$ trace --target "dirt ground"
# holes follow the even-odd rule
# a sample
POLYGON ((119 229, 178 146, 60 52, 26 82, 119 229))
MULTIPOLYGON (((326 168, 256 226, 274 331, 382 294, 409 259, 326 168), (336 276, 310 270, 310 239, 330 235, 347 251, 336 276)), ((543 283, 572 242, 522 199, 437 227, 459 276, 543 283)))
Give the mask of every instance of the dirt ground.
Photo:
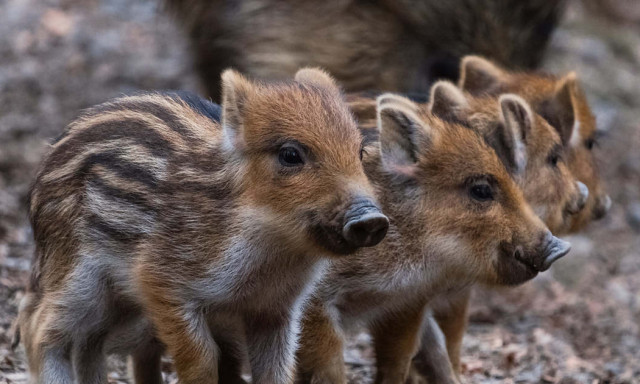
MULTIPOLYGON (((579 235, 570 237, 574 249, 569 256, 556 263, 552 269, 521 288, 499 291, 476 290, 469 331, 464 342, 463 360, 464 378, 467 383, 640 383, 640 108, 640 4, 631 1, 589 0, 609 5, 589 11, 579 3, 574 3, 553 40, 544 68, 557 74, 575 69, 590 97, 601 129, 608 133, 597 150, 614 205, 609 216, 579 235)), ((56 136, 77 114, 79 110, 122 94, 155 89, 198 89, 183 40, 154 0, 0 0, 0 383, 26 383, 23 349, 10 351, 10 329, 27 278, 33 246, 26 215, 26 195, 36 167, 50 139, 56 136)), ((356 337, 344 356, 351 367, 352 383, 371 382, 371 353, 366 334, 356 337)), ((122 361, 114 358, 110 382, 129 383, 122 361)), ((165 382, 175 382, 167 359, 165 382)))

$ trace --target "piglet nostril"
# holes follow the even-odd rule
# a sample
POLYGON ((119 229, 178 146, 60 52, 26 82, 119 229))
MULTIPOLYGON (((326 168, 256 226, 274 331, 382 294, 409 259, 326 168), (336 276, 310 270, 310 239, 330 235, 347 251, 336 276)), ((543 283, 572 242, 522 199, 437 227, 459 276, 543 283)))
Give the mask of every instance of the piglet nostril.
POLYGON ((519 260, 523 260, 523 251, 521 246, 517 246, 514 252, 514 258, 518 259, 519 260))
POLYGON ((607 195, 598 197, 593 213, 594 220, 602 219, 606 215, 610 208, 612 204, 611 198, 607 195))
POLYGON ((343 228, 343 235, 348 242, 359 247, 369 247, 377 245, 385 237, 389 224, 388 218, 377 210, 375 211, 371 211, 349 221, 343 228))
POLYGON ((582 211, 582 210, 586 205, 588 200, 589 194, 589 189, 584 183, 580 182, 576 182, 576 186, 578 194, 571 201, 567 206, 566 210, 570 214, 577 214, 582 211))
POLYGON ((578 209, 580 210, 584 208, 588 200, 589 194, 589 190, 587 186, 583 183, 581 182, 577 182, 577 185, 579 193, 577 204, 578 209))

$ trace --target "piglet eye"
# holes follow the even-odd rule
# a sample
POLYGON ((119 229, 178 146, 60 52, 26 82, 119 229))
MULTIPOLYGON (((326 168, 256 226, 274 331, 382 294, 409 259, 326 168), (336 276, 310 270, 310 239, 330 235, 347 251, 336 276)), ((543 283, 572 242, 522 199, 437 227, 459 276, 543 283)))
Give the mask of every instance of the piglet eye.
POLYGON ((283 146, 279 151, 279 161, 281 165, 288 167, 292 167, 304 165, 304 161, 300 152, 297 148, 290 146, 283 146))
POLYGON ((549 161, 552 166, 557 166, 557 164, 560 158, 559 159, 559 155, 555 154, 549 156, 549 161))
POLYGON ((595 139, 591 138, 587 140, 586 140, 585 144, 588 149, 591 150, 592 150, 595 145, 596 144, 595 139))
POLYGON ((469 192, 472 198, 478 201, 484 202, 485 201, 493 200, 494 196, 493 195, 493 191, 490 185, 485 183, 477 184, 470 187, 469 192))

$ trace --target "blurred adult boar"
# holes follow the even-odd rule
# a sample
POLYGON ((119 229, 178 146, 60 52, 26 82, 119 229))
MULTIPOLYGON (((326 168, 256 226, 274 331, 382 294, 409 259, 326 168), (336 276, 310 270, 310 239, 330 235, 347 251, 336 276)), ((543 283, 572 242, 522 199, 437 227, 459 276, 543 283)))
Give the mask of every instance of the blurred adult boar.
POLYGON ((258 78, 281 79, 290 78, 300 66, 317 65, 329 70, 349 91, 373 89, 400 92, 427 92, 431 83, 439 78, 457 80, 460 57, 474 53, 492 59, 508 68, 531 69, 539 65, 551 35, 564 8, 565 0, 461 0, 451 1, 429 0, 341 0, 335 1, 293 0, 166 0, 168 7, 188 35, 195 58, 195 64, 207 93, 217 101, 220 96, 220 72, 226 68, 233 67, 258 78))

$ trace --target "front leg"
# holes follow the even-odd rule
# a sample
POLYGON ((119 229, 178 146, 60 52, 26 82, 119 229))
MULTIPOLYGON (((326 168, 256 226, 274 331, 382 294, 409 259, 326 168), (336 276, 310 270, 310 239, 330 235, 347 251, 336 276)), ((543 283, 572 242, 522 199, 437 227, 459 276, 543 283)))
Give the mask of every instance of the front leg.
POLYGON ((245 316, 245 325, 247 344, 253 384, 292 384, 294 379, 295 353, 297 347, 299 320, 298 311, 293 310, 277 313, 252 313, 245 316))
POLYGON ((148 278, 141 280, 142 293, 145 300, 145 309, 152 322, 158 338, 166 347, 169 353, 173 357, 176 373, 181 384, 218 384, 218 368, 219 350, 211 335, 205 312, 203 308, 191 302, 180 300, 184 295, 180 288, 160 283, 169 280, 153 276, 153 271, 147 271, 139 274, 148 278))
POLYGON ((216 343, 220 346, 219 377, 220 383, 227 384, 247 384, 245 380, 242 377, 242 369, 245 356, 243 353, 243 349, 236 344, 234 340, 230 340, 223 338, 216 338, 216 343))
POLYGON ((423 321, 422 334, 420 338, 420 348, 412 361, 412 365, 409 378, 405 384, 420 384, 424 383, 435 384, 458 384, 459 382, 453 370, 446 347, 445 338, 431 313, 429 313, 423 321))
POLYGON ((460 376, 461 362, 460 358, 461 356, 462 340, 466 330, 468 322, 468 309, 471 291, 470 287, 449 298, 449 306, 445 306, 441 309, 434 310, 434 316, 445 337, 448 354, 454 371, 457 376, 460 376))
POLYGON ((105 336, 105 332, 99 332, 82 337, 80 341, 74 343, 72 350, 72 358, 77 382, 85 384, 107 384, 107 376, 106 357, 103 350, 105 336))
POLYGON ((343 337, 327 312, 327 307, 320 299, 314 298, 305 309, 302 321, 302 330, 300 338, 300 346, 297 353, 298 369, 298 377, 297 384, 347 384, 343 351, 343 337))
POLYGON ((376 355, 376 362, 377 370, 375 384, 404 384, 407 378, 411 361, 417 348, 425 305, 419 303, 401 312, 391 313, 374 323, 372 330, 376 355))
POLYGON ((209 318, 209 326, 215 341, 218 346, 220 351, 219 368, 219 382, 225 384, 248 384, 242 377, 243 369, 248 361, 247 356, 245 332, 243 325, 243 320, 241 316, 219 313, 214 313, 209 318))
POLYGON ((162 384, 163 382, 161 368, 161 360, 164 350, 164 345, 157 340, 157 338, 153 337, 140 344, 132 354, 131 359, 131 365, 135 384, 162 384))
POLYGON ((202 311, 187 312, 183 315, 178 314, 182 311, 175 308, 165 308, 159 311, 163 314, 154 313, 152 317, 159 334, 159 338, 163 341, 173 358, 177 375, 181 384, 218 384, 218 368, 219 350, 211 336, 202 311))

